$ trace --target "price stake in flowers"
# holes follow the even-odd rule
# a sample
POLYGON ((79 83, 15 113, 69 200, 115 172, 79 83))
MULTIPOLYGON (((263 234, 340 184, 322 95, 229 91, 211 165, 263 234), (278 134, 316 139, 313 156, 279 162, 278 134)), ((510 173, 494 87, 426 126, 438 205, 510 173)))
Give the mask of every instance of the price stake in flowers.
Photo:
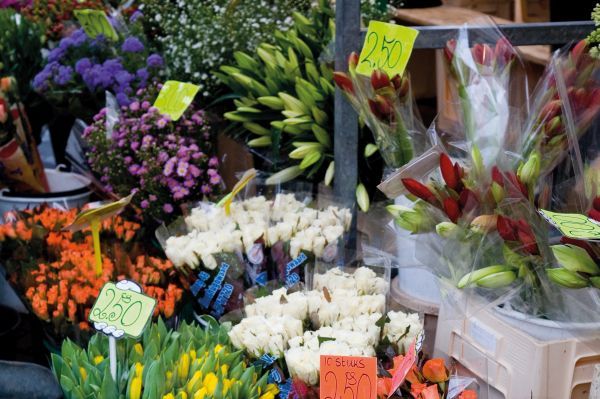
POLYGON ((173 121, 177 121, 180 118, 191 103, 199 90, 199 86, 194 85, 190 83, 185 83, 172 80, 165 82, 154 104, 160 113, 169 115, 173 121))
POLYGON ((93 324, 95 329, 109 336, 109 349, 111 373, 115 382, 117 369, 116 352, 116 339, 125 336, 136 338, 141 336, 152 315, 156 304, 156 300, 143 294, 140 286, 134 282, 126 280, 122 280, 117 283, 108 282, 104 285, 90 312, 89 319, 93 324))
POLYGON ((600 224, 587 216, 580 214, 557 213, 545 210, 540 210, 539 212, 548 222, 556 227, 564 236, 575 239, 592 240, 600 240, 600 224))
POLYGON ((376 21, 371 21, 368 28, 356 71, 361 74, 370 76, 373 71, 378 69, 382 69, 392 76, 397 74, 402 75, 405 69, 413 49, 414 43, 418 34, 417 30, 402 26, 376 21))
POLYGON ((335 355, 321 355, 320 360, 320 399, 377 399, 377 358, 371 357, 337 356, 335 355))
POLYGON ((396 371, 392 377, 392 384, 388 396, 392 396, 400 386, 401 386, 412 367, 416 363, 418 356, 418 352, 421 350, 424 339, 424 333, 422 330, 419 334, 411 344, 407 352, 402 361, 397 368, 396 371))
POLYGON ((74 232, 82 230, 85 228, 90 227, 92 234, 95 260, 96 270, 96 275, 99 276, 102 274, 102 263, 100 239, 100 226, 102 221, 118 214, 129 204, 134 194, 128 196, 117 201, 82 211, 71 224, 64 229, 66 230, 74 232))
POLYGON ((100 10, 85 9, 83 10, 75 10, 74 14, 80 23, 88 37, 94 38, 100 35, 103 35, 109 39, 114 41, 118 40, 118 35, 108 19, 104 11, 100 10))

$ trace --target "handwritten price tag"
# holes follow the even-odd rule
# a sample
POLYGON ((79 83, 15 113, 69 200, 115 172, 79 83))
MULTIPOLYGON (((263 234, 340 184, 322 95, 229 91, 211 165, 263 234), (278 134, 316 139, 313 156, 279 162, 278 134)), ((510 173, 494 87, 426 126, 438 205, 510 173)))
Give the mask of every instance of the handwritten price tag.
POLYGON ((392 396, 397 389, 401 386, 412 367, 417 360, 417 355, 421 348, 423 344, 424 338, 424 333, 422 330, 419 334, 411 344, 407 352, 402 361, 396 369, 392 378, 392 384, 388 396, 392 396))
POLYGON ((564 236, 575 239, 590 240, 600 240, 600 223, 584 215, 578 214, 557 213, 545 210, 539 210, 539 212, 548 222, 556 227, 564 236))
POLYGON ((377 399, 377 359, 374 357, 359 357, 327 355, 320 355, 320 399, 377 399))
POLYGON ((162 88, 154 104, 155 107, 163 114, 169 115, 173 121, 178 120, 189 106, 199 90, 199 86, 194 85, 190 83, 186 83, 175 81, 167 81, 162 88))
POLYGON ((370 76, 374 69, 382 69, 392 76, 398 74, 402 75, 405 69, 413 49, 414 43, 418 34, 417 30, 402 26, 376 21, 371 21, 368 29, 363 47, 359 58, 359 62, 356 71, 364 75, 370 76))
POLYGON ((133 338, 137 338, 141 335, 153 312, 156 304, 156 300, 143 294, 140 286, 131 281, 125 280, 121 280, 117 284, 110 282, 104 285, 90 313, 89 320, 94 323, 94 327, 107 335, 119 338, 125 335, 133 338))
POLYGON ((100 205, 80 212, 72 223, 64 229, 74 232, 81 230, 89 226, 94 219, 101 221, 116 215, 122 211, 130 202, 133 197, 133 193, 117 201, 100 205))
POLYGON ((85 9, 83 10, 75 10, 74 14, 83 28, 86 34, 92 38, 103 35, 110 40, 116 41, 118 40, 118 36, 115 30, 109 21, 104 11, 100 10, 85 9))

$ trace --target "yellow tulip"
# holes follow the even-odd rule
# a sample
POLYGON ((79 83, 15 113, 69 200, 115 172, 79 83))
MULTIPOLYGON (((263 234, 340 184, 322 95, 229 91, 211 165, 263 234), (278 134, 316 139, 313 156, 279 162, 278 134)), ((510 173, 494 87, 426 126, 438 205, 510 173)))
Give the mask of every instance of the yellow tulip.
POLYGON ((227 374, 229 367, 227 364, 225 364, 221 366, 221 371, 224 376, 227 375, 227 374))
POLYGON ((194 390, 195 386, 198 382, 202 380, 202 372, 199 370, 194 373, 194 374, 192 378, 187 382, 186 387, 186 391, 190 393, 191 394, 194 390))
POLYGON ((197 355, 195 350, 191 350, 190 353, 190 357, 193 361, 194 360, 196 359, 196 355, 197 355))
POLYGON ((214 352, 215 354, 221 351, 224 347, 222 346, 223 345, 217 344, 214 349, 214 352))
POLYGON ((173 393, 169 393, 166 395, 164 395, 162 399, 175 399, 175 395, 174 397, 173 393))
POLYGON ((235 380, 233 379, 229 379, 225 378, 223 381, 223 387, 224 385, 223 391, 223 395, 226 395, 231 386, 234 384, 235 380))
POLYGON ((166 380, 169 381, 170 381, 173 375, 174 374, 170 371, 167 371, 166 374, 166 380))
POLYGON ((141 377, 134 377, 131 383, 129 399, 140 399, 141 395, 142 380, 141 377))
POLYGON ((177 395, 176 399, 188 399, 188 396, 186 392, 182 391, 180 391, 177 395))
POLYGON ((87 374, 86 370, 82 367, 79 368, 80 374, 81 376, 84 381, 87 379, 87 374))
POLYGON ((207 393, 207 389, 204 387, 203 387, 195 393, 193 399, 203 399, 205 398, 207 393))
POLYGON ((186 353, 182 355, 178 365, 178 375, 180 380, 182 380, 187 379, 189 371, 189 355, 186 353))
POLYGON ((101 355, 99 355, 94 357, 94 364, 97 365, 103 361, 104 359, 105 358, 101 355))
POLYGON ((206 375, 206 376, 203 381, 203 384, 207 391, 210 395, 213 395, 215 390, 218 383, 218 379, 216 375, 212 372, 211 372, 206 375))
POLYGON ((141 363, 137 362, 135 365, 135 376, 138 377, 142 377, 142 375, 144 367, 141 363))
POLYGON ((137 354, 141 356, 143 356, 144 353, 142 345, 140 343, 136 343, 134 346, 134 349, 137 354))

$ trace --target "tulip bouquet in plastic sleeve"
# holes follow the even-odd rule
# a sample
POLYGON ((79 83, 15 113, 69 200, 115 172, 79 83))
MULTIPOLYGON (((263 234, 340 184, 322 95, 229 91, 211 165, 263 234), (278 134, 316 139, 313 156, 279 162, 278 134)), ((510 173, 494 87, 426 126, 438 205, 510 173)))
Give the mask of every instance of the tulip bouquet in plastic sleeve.
POLYGON ((398 168, 410 161, 416 153, 421 152, 425 143, 425 129, 418 113, 410 85, 410 77, 397 75, 390 77, 384 70, 374 70, 370 78, 355 71, 359 56, 353 52, 349 58, 349 73, 339 72, 334 72, 334 80, 359 115, 362 122, 366 124, 373 134, 376 146, 372 144, 366 147, 366 152, 379 151, 387 165, 392 168, 398 168))

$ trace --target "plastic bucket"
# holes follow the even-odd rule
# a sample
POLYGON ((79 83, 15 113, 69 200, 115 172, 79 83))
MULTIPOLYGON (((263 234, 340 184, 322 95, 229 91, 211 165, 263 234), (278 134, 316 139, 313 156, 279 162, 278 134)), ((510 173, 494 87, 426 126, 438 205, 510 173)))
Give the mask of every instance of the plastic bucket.
POLYGON ((66 209, 83 206, 89 201, 91 193, 90 186, 91 182, 90 179, 78 174, 51 169, 45 170, 50 189, 50 193, 38 194, 22 194, 12 193, 8 190, 4 190, 0 191, 0 215, 13 210, 21 210, 38 206, 43 203, 49 203, 51 206, 62 207, 66 209))

